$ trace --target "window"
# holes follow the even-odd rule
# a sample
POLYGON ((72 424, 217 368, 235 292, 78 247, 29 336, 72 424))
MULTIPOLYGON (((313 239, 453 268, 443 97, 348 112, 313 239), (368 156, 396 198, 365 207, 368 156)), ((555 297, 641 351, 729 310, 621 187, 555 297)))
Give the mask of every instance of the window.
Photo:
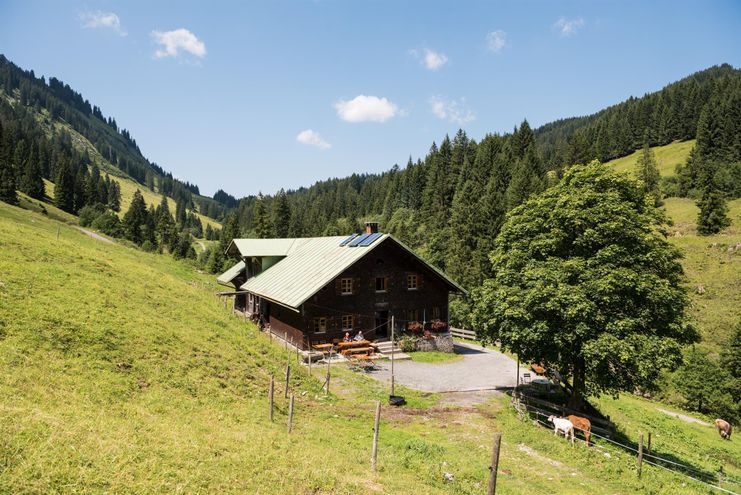
POLYGON ((408 275, 407 273, 407 290, 417 290, 419 285, 419 278, 417 274, 413 273, 409 273, 408 275))
POLYGON ((353 315, 343 315, 342 318, 342 330, 352 330, 353 328, 353 315))
POLYGON ((351 278, 342 278, 340 283, 341 293, 342 295, 346 295, 353 294, 353 279, 351 278))
POLYGON ((376 280, 375 288, 376 292, 386 292, 387 290, 387 278, 385 277, 377 277, 376 280))
POLYGON ((325 333, 327 328, 327 318, 323 317, 318 317, 313 319, 313 329, 314 333, 325 333))

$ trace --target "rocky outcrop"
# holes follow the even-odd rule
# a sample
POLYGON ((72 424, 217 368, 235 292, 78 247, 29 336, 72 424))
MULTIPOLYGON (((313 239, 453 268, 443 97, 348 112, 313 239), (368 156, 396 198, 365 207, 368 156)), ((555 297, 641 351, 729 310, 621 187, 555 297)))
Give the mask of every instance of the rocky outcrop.
POLYGON ((450 353, 454 352, 454 342, 451 335, 446 333, 444 334, 418 338, 415 342, 415 350, 419 352, 426 352, 437 351, 450 353))

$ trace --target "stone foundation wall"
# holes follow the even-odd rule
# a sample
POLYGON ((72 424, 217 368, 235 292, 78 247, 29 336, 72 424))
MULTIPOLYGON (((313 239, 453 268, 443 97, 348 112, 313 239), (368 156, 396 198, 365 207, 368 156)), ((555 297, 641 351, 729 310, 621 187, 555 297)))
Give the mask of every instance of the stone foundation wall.
POLYGON ((437 351, 450 353, 454 352, 454 342, 450 334, 440 334, 442 335, 437 335, 431 338, 427 338, 423 337, 419 338, 415 341, 415 350, 419 352, 426 352, 437 351))

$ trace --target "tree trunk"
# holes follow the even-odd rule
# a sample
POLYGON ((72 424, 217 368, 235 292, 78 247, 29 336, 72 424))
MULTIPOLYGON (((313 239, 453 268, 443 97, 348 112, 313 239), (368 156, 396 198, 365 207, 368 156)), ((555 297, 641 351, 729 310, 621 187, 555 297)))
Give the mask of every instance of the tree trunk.
POLYGON ((568 403, 569 408, 579 411, 583 410, 584 404, 585 378, 585 364, 581 358, 576 358, 573 363, 573 388, 571 396, 568 403))

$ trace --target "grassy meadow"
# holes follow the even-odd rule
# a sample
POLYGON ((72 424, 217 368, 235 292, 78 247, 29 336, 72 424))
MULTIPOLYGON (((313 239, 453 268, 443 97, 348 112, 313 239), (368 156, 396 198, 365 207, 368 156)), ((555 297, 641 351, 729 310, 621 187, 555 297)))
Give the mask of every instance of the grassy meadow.
MULTIPOLYGON (((667 145, 654 147, 652 149, 656 158, 659 171, 662 177, 674 175, 676 166, 685 163, 690 152, 695 144, 695 140, 690 140, 686 141, 674 142, 667 145)), ((608 162, 606 163, 613 167, 618 171, 634 171, 637 162, 643 150, 638 150, 631 154, 608 162)))
MULTIPOLYGON (((693 305, 691 310, 700 331, 703 341, 700 345, 713 353, 717 353, 727 341, 735 324, 741 319, 741 249, 734 249, 741 241, 741 198, 727 202, 732 225, 719 234, 711 236, 698 236, 696 226, 698 210, 694 199, 669 197, 664 199, 664 207, 673 224, 669 229, 670 242, 681 248, 684 254, 683 266, 688 279, 693 305), (704 286, 704 294, 698 293, 698 286, 704 286)), ((695 142, 691 140, 653 148, 662 177, 674 175, 676 164, 685 162, 695 142)), ((605 163, 617 170, 633 172, 640 150, 631 155, 605 163)))
MULTIPOLYGON (((325 397, 319 380, 293 370, 290 389, 297 396, 294 429, 290 437, 285 430, 287 402, 283 397, 282 374, 287 355, 252 326, 229 314, 214 295, 215 281, 184 262, 121 245, 101 243, 45 215, 0 203, 0 364, 4 371, 0 378, 0 493, 296 493, 479 494, 485 490, 493 432, 504 432, 497 493, 707 493, 704 487, 657 468, 645 467, 642 479, 635 477, 634 458, 615 449, 609 458, 598 448, 572 447, 546 430, 519 421, 502 396, 480 406, 438 406, 436 394, 423 394, 399 388, 410 404, 400 409, 383 408, 378 473, 371 473, 369 466, 374 401, 388 394, 384 384, 340 366, 333 368, 332 395, 325 397), (267 419, 266 389, 271 373, 277 375, 277 412, 273 425, 267 419), (443 481, 444 472, 454 473, 453 482, 443 481)), ((678 459, 710 469, 723 463, 727 473, 741 477, 738 442, 723 442, 712 429, 658 416, 654 404, 630 397, 619 401, 604 399, 598 404, 632 435, 650 426, 663 448, 680 453, 678 459)))

